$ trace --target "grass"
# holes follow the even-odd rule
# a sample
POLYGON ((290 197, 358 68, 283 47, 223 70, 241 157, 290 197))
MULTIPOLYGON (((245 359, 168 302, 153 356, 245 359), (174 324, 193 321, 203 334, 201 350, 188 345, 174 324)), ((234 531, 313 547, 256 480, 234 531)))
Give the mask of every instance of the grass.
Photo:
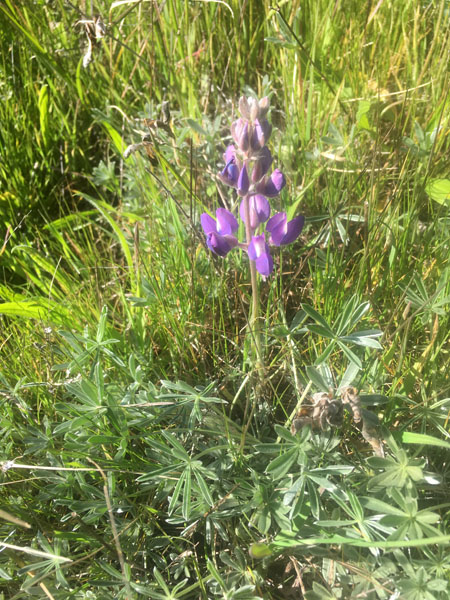
POLYGON ((394 3, 291 2, 276 6, 266 2, 92 2, 92 12, 107 24, 106 36, 94 44, 92 64, 82 67, 87 45, 84 17, 73 3, 62 0, 30 4, 6 0, 0 7, 2 160, 0 166, 1 265, 0 422, 2 473, 0 483, 0 598, 206 598, 371 598, 445 599, 449 590, 448 420, 449 308, 448 217, 448 190, 450 6, 447 1, 394 3), (247 324, 251 303, 247 261, 238 251, 222 260, 206 251, 199 225, 200 213, 236 202, 215 178, 240 94, 271 95, 272 151, 289 182, 275 203, 277 209, 306 216, 307 224, 298 243, 275 255, 276 273, 261 285, 267 379, 265 387, 254 386, 247 324), (366 420, 379 420, 386 456, 376 456, 349 410, 341 427, 290 434, 290 420, 314 393, 325 392, 336 398, 347 384, 358 388, 366 420), (350 336, 357 330, 379 330, 381 348, 358 346, 350 336), (171 120, 150 130, 144 119, 161 120, 167 102, 171 120), (147 134, 151 140, 124 159, 124 150, 147 134))

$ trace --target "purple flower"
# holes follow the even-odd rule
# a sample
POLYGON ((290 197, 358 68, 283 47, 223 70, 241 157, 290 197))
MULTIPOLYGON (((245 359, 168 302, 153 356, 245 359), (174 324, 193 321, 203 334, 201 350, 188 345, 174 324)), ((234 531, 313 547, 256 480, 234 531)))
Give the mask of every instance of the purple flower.
POLYGON ((222 182, 229 186, 236 187, 238 180, 240 172, 236 159, 236 151, 233 145, 227 147, 225 152, 224 157, 226 164, 225 168, 218 175, 222 182))
POLYGON ((273 160, 269 149, 265 146, 260 152, 254 163, 251 178, 252 183, 257 183, 267 172, 271 165, 273 160))
POLYGON ((265 178, 257 187, 257 191, 262 194, 268 197, 274 197, 278 195, 285 185, 286 181, 284 175, 279 169, 275 169, 269 179, 265 178))
MULTIPOLYGON (((250 216, 250 226, 253 231, 259 226, 258 225, 266 221, 270 215, 270 206, 268 200, 263 196, 259 194, 252 196, 248 199, 250 216)), ((244 223, 246 222, 245 213, 245 200, 242 200, 240 206, 240 216, 244 223)))
POLYGON ((265 277, 269 276, 273 268, 273 260, 270 254, 269 246, 267 244, 265 240, 265 235, 262 234, 258 236, 253 236, 248 248, 248 255, 251 260, 255 261, 256 268, 259 273, 265 277))
POLYGON ((232 144, 228 146, 227 147, 223 156, 225 163, 227 164, 233 161, 233 159, 236 164, 236 148, 232 144))
POLYGON ((279 246, 289 244, 295 241, 300 234, 303 228, 305 220, 303 216, 298 216, 288 222, 286 212, 280 212, 270 218, 266 225, 266 230, 271 234, 269 241, 272 245, 279 246))
POLYGON ((234 234, 238 229, 238 222, 232 213, 223 208, 217 208, 216 213, 217 221, 208 214, 204 212, 201 216, 201 224, 207 239, 206 240, 208 248, 220 256, 224 256, 239 243, 234 234))

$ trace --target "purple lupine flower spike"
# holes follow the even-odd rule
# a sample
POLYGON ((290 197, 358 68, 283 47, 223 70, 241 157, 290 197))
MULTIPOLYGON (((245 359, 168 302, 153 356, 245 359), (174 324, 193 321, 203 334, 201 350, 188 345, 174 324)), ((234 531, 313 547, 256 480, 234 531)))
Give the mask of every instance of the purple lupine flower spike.
POLYGON ((278 246, 290 244, 296 240, 300 234, 303 228, 305 220, 303 216, 298 216, 288 222, 286 212, 280 212, 270 218, 266 225, 266 230, 271 234, 269 241, 273 245, 278 246))
MULTIPOLYGON (((270 214, 270 205, 268 201, 264 196, 257 194, 249 198, 250 226, 252 230, 255 230, 258 226, 269 218, 270 214)), ((242 200, 240 207, 240 216, 244 223, 246 222, 245 211, 245 200, 242 200)))
POLYGON ((273 260, 270 254, 269 248, 265 240, 265 235, 264 234, 257 236, 253 236, 248 248, 248 255, 251 260, 255 261, 256 268, 259 273, 265 277, 269 276, 273 269, 273 260))
POLYGON ((271 209, 268 198, 276 197, 287 183, 280 169, 275 169, 269 177, 267 174, 272 164, 272 156, 266 145, 271 133, 272 128, 266 117, 269 109, 269 101, 267 97, 261 99, 241 97, 239 101, 240 117, 231 124, 231 134, 235 144, 227 147, 224 154, 225 166, 218 176, 225 184, 233 187, 242 198, 240 206, 240 217, 246 224, 246 242, 239 243, 236 236, 238 224, 232 213, 223 208, 216 209, 216 220, 207 213, 201 214, 201 224, 206 235, 208 247, 218 255, 225 256, 231 249, 238 247, 247 251, 249 258, 262 276, 266 277, 272 272, 273 264, 265 232, 254 236, 260 225, 267 222, 266 230, 269 235, 269 243, 276 246, 290 244, 298 238, 304 225, 304 217, 299 216, 287 222, 286 213, 278 213, 270 218, 271 209))

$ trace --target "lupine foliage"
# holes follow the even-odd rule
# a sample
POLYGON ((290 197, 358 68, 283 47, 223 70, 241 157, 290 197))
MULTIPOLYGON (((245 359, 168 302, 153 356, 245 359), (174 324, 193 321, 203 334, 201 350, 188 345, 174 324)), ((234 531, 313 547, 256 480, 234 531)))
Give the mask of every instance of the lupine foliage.
POLYGON ((450 7, 447 0, 369 3, 322 0, 274 4, 264 1, 209 2, 3 1, 0 5, 1 80, 0 181, 0 325, 0 599, 217 598, 394 599, 443 600, 449 597, 448 347, 450 283, 448 257, 450 7), (305 216, 304 228, 294 242, 271 250, 272 270, 260 287, 267 382, 256 397, 250 386, 248 255, 249 246, 217 256, 207 249, 204 235, 227 226, 239 244, 246 244, 245 220, 262 236, 258 255, 267 255, 269 219, 279 214, 274 226, 305 216), (351 385, 358 390, 361 411, 378 415, 385 456, 375 456, 349 410, 339 426, 289 428, 315 394, 322 391, 333 405, 351 385), (249 186, 264 180, 265 193, 249 197, 249 219, 238 192, 246 188, 240 144, 245 124, 256 132, 258 157, 248 170, 249 186), (239 97, 270 98, 269 127, 239 109, 239 97), (274 195, 265 185, 273 172, 274 195))

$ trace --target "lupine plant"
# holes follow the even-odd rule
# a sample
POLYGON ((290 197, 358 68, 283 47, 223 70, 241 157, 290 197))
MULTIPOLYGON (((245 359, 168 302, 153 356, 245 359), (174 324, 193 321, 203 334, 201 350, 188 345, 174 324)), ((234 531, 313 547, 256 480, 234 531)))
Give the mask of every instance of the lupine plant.
POLYGON ((228 210, 221 207, 216 210, 216 220, 207 213, 201 214, 201 224, 205 234, 208 248, 218 255, 223 257, 236 247, 245 251, 249 257, 252 292, 252 310, 249 324, 256 355, 256 365, 261 374, 263 363, 259 317, 259 292, 257 272, 265 279, 272 273, 274 264, 270 251, 270 246, 278 247, 292 243, 298 238, 304 225, 304 216, 298 216, 288 222, 286 212, 279 212, 271 216, 271 207, 268 199, 278 196, 286 183, 285 177, 279 169, 275 169, 268 175, 273 163, 273 157, 267 145, 272 129, 267 117, 269 106, 269 100, 266 96, 259 101, 255 98, 242 96, 239 101, 239 109, 241 116, 231 124, 231 133, 234 143, 228 146, 224 154, 225 168, 217 175, 223 183, 233 188, 242 199, 240 203, 239 215, 245 226, 245 242, 239 242, 237 235, 239 224, 234 214, 228 210))

